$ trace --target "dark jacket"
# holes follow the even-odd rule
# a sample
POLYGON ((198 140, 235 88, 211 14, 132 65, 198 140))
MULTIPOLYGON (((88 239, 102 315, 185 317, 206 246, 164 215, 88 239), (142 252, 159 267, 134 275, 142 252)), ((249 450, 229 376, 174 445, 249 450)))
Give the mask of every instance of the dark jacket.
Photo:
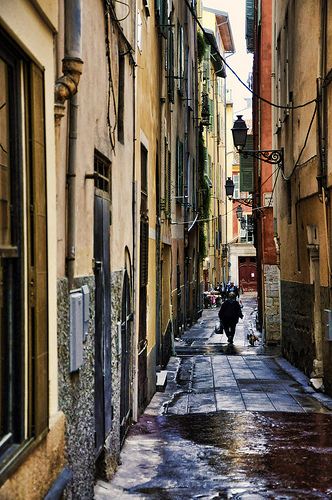
POLYGON ((243 318, 243 316, 241 308, 239 302, 236 300, 230 301, 228 298, 222 305, 219 311, 219 317, 223 324, 227 325, 236 324, 238 323, 239 318, 243 318))

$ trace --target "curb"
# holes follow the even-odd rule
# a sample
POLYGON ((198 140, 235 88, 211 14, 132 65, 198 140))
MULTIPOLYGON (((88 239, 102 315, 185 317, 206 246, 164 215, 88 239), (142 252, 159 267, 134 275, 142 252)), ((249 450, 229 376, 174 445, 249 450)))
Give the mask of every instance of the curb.
POLYGON ((305 392, 309 394, 317 400, 321 404, 329 410, 332 411, 332 398, 327 395, 320 392, 316 392, 309 384, 310 380, 305 374, 298 369, 292 365, 285 359, 281 357, 277 358, 275 358, 276 361, 282 369, 295 379, 298 383, 302 385, 305 392))

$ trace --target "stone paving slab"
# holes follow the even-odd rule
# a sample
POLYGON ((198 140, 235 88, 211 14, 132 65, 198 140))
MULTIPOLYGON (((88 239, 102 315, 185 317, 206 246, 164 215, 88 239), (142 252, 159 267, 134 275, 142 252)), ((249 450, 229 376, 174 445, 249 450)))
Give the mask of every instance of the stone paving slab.
MULTIPOLYGON (((306 376, 279 356, 278 349, 266 349, 260 336, 260 342, 253 347, 248 344, 246 333, 254 327, 253 320, 245 315, 246 321, 238 324, 234 347, 227 345, 225 336, 215 334, 214 327, 217 310, 209 310, 198 323, 183 335, 183 339, 175 342, 175 346, 180 345, 179 354, 172 356, 167 366, 167 384, 164 392, 156 392, 138 425, 141 435, 131 435, 126 443, 121 455, 125 463, 127 449, 127 468, 120 468, 110 484, 99 481, 95 491, 97 500, 146 498, 146 485, 156 477, 161 466, 170 468, 171 476, 163 482, 164 490, 152 487, 156 498, 183 498, 183 483, 189 471, 195 470, 195 463, 200 465, 206 454, 216 450, 225 455, 231 453, 233 440, 233 429, 237 429, 236 435, 247 427, 245 444, 235 453, 246 452, 249 438, 254 440, 255 453, 248 451, 250 475, 252 462, 261 446, 264 453, 265 441, 260 442, 262 432, 274 432, 275 428, 283 432, 287 421, 295 422, 294 439, 298 439, 298 429, 306 428, 308 421, 316 423, 317 418, 324 420, 332 415, 332 398, 315 392, 306 376), (219 422, 213 429, 213 445, 207 447, 203 454, 195 441, 181 440, 184 430, 189 430, 196 419, 202 422, 198 426, 198 436, 208 428, 208 419, 219 422), (173 438, 168 440, 166 444, 160 435, 160 429, 153 432, 153 423, 160 420, 181 422, 188 419, 180 434, 176 431, 173 438), (215 432, 226 433, 224 448, 214 447, 215 432), (179 474, 179 496, 173 496, 176 475, 179 474), (185 473, 179 471, 179 461, 186 456, 185 473), (255 420, 266 422, 258 433, 254 424, 255 420), (267 424, 276 421, 277 428, 267 424), (238 418, 244 420, 239 426, 238 418), (140 483, 145 487, 139 490, 140 483), (231 433, 227 436, 227 427, 231 433)), ((221 473, 218 482, 230 481, 231 486, 243 470, 231 470, 227 467, 227 473, 221 473)), ((217 498, 216 494, 206 497, 197 494, 197 485, 202 485, 207 477, 199 472, 197 479, 191 486, 196 494, 187 498, 217 498)), ((288 468, 293 478, 293 468, 299 453, 296 449, 295 460, 290 456, 288 468)), ((276 466, 283 462, 278 459, 271 470, 274 478, 276 466)), ((248 496, 240 498, 256 498, 254 487, 248 496)), ((211 482, 215 481, 215 470, 212 466, 211 482)), ((293 450, 287 447, 287 453, 281 457, 288 456, 293 450)), ((283 439, 280 448, 284 450, 285 443, 283 439)), ((309 454, 305 449, 303 461, 309 454)), ((214 464, 215 458, 207 461, 214 464)), ((170 434, 168 428, 166 433, 168 439, 170 434)), ((230 465, 238 463, 232 459, 230 465)), ((286 495, 277 498, 291 498, 286 495)))
POLYGON ((302 385, 289 374, 273 359, 262 356, 254 360, 245 356, 201 356, 191 357, 190 364, 186 363, 186 370, 191 369, 189 377, 184 369, 181 374, 186 384, 179 383, 183 387, 183 391, 177 391, 174 397, 163 406, 163 414, 177 414, 225 411, 305 412, 328 413, 332 411, 304 390, 302 385))

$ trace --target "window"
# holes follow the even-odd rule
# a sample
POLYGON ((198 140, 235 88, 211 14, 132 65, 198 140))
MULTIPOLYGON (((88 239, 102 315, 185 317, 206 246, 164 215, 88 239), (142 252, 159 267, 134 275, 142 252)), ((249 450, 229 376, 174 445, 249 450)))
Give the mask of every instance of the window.
POLYGON ((254 231, 253 223, 253 218, 251 214, 243 214, 242 220, 240 224, 240 239, 241 243, 253 243, 253 229, 254 231))
POLYGON ((214 130, 214 100, 210 98, 209 99, 209 112, 210 116, 209 129, 212 133, 214 130))
POLYGON ((235 199, 239 199, 240 197, 240 176, 239 174, 235 174, 233 175, 234 191, 233 198, 235 199))
MULTIPOLYGON (((246 158, 242 155, 240 155, 240 188, 241 192, 246 192, 253 193, 254 189, 253 188, 253 157, 249 156, 246 158)), ((248 151, 253 150, 253 138, 252 134, 248 134, 246 144, 243 150, 248 151)))
POLYGON ((167 218, 171 218, 171 151, 168 150, 168 142, 165 136, 164 143, 164 205, 163 207, 167 218))
POLYGON ((173 23, 173 12, 171 12, 169 18, 169 22, 170 26, 168 32, 168 66, 167 64, 168 72, 168 76, 167 80, 168 86, 168 96, 170 101, 174 104, 174 34, 172 25, 173 23))
POLYGON ((172 159, 171 155, 171 151, 168 151, 168 162, 167 169, 168 167, 167 176, 167 209, 168 217, 171 218, 171 168, 172 162, 171 164, 172 159))
POLYGON ((148 153, 145 147, 141 143, 141 203, 140 212, 143 217, 147 216, 148 202, 148 163, 147 165, 148 157, 148 153))
POLYGON ((94 163, 95 182, 94 184, 96 189, 102 191, 108 195, 107 197, 111 198, 111 166, 109 161, 99 153, 98 154, 95 150, 94 163))
POLYGON ((157 19, 157 24, 160 30, 160 32, 166 39, 167 35, 167 29, 168 7, 168 0, 156 0, 155 4, 157 19))
POLYGON ((0 216, 0 270, 1 282, 0 305, 0 406, 1 424, 0 447, 0 474, 7 470, 9 458, 13 459, 48 428, 48 330, 47 265, 46 182, 44 117, 44 73, 22 53, 5 35, 0 32, 0 216))
POLYGON ((118 128, 118 141, 122 144, 124 144, 124 106, 125 98, 124 100, 125 92, 125 57, 119 52, 119 67, 118 90, 118 111, 117 116, 118 124, 117 122, 118 128))
POLYGON ((176 198, 178 203, 181 203, 183 200, 183 142, 181 142, 178 137, 177 139, 177 143, 176 168, 176 198))
POLYGON ((177 49, 178 59, 178 75, 177 75, 179 79, 178 82, 178 90, 182 93, 184 89, 183 87, 184 73, 184 54, 183 33, 183 28, 178 22, 177 33, 177 45, 178 51, 177 49))

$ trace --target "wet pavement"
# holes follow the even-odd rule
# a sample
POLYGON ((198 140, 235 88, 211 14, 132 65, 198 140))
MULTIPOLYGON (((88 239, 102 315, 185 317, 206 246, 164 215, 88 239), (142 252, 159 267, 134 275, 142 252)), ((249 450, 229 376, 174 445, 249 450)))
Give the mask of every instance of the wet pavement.
POLYGON ((308 384, 309 379, 279 356, 279 347, 266 347, 260 333, 256 331, 255 318, 257 304, 254 297, 243 297, 244 318, 238 325, 233 346, 228 345, 225 335, 216 334, 214 330, 218 309, 203 310, 202 318, 179 339, 175 340, 175 352, 167 367, 167 385, 164 392, 157 392, 140 420, 132 427, 121 453, 121 465, 110 483, 98 481, 95 490, 95 499, 139 499, 162 500, 193 499, 303 499, 332 499, 332 399, 313 390, 308 384), (252 347, 247 340, 251 333, 259 338, 252 347))

